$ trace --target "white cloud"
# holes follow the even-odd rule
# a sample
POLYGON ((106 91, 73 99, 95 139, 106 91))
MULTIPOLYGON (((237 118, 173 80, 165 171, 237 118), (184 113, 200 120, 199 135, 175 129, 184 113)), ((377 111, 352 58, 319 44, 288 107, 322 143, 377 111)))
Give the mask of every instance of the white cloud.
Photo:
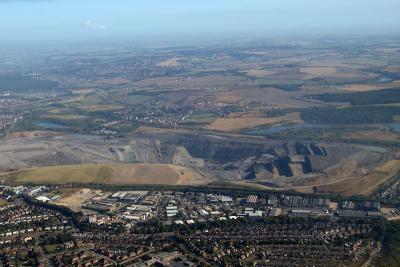
POLYGON ((83 25, 85 29, 93 31, 103 31, 107 30, 106 26, 105 26, 101 24, 99 24, 93 21, 88 19, 89 20, 84 21, 83 25))

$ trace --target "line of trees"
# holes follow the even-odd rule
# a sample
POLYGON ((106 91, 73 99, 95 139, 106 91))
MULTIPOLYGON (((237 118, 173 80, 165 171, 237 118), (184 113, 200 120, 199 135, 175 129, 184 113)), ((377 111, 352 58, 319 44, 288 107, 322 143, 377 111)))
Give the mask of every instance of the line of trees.
POLYGON ((351 124, 363 124, 386 123, 393 123, 394 119, 393 117, 400 114, 400 108, 395 107, 373 106, 358 106, 356 107, 345 108, 325 107, 318 107, 303 109, 301 112, 301 117, 306 123, 315 124, 327 124, 325 125, 334 124, 346 125, 351 124))
POLYGON ((343 93, 325 94, 306 96, 308 98, 312 97, 312 98, 327 102, 348 102, 354 105, 366 105, 383 104, 396 103, 400 103, 400 87, 395 89, 376 90, 365 92, 343 93))

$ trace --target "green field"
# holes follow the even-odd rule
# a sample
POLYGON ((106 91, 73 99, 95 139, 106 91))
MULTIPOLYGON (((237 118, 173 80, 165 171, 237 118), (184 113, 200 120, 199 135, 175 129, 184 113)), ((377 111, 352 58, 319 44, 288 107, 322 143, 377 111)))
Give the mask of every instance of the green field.
POLYGON ((191 121, 195 123, 210 123, 217 118, 216 117, 213 113, 197 113, 192 115, 191 121))

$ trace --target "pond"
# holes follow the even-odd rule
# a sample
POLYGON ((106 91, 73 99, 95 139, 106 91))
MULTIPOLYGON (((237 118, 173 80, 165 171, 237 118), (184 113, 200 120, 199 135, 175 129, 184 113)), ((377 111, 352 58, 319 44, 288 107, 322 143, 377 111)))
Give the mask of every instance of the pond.
POLYGON ((46 121, 42 121, 37 123, 36 122, 36 126, 41 127, 39 128, 50 129, 63 129, 68 127, 64 125, 63 124, 51 122, 46 121))
POLYGON ((394 130, 392 131, 394 131, 398 133, 400 133, 400 122, 396 123, 392 123, 388 125, 394 130))

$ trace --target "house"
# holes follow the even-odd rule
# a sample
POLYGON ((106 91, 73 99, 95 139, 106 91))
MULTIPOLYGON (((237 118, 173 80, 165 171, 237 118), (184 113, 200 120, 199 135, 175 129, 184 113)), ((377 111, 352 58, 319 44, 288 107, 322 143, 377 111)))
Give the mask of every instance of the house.
POLYGON ((257 204, 258 196, 254 195, 249 195, 246 200, 246 204, 249 205, 253 205, 257 204))

